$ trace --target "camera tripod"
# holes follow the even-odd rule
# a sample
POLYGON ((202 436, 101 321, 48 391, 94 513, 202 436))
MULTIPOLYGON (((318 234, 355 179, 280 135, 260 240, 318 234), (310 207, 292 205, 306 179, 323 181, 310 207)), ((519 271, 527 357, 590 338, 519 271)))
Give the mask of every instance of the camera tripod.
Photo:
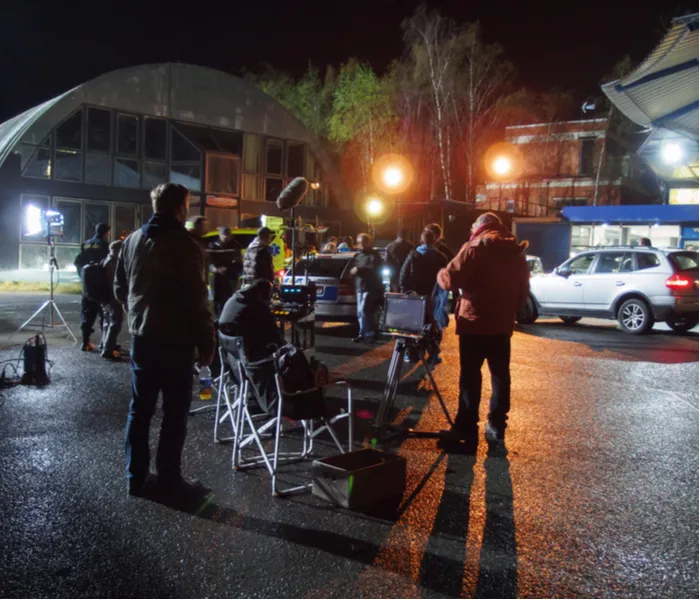
POLYGON ((435 432, 419 432, 412 429, 398 431, 387 423, 390 412, 394 405, 401 378, 402 370, 406 353, 417 355, 424 368, 429 379, 433 390, 439 401, 444 414, 450 426, 454 424, 431 372, 430 367, 424 355, 428 345, 425 336, 392 334, 397 337, 391 359, 383 397, 380 403, 373 426, 374 435, 376 439, 385 442, 395 437, 404 437, 439 438, 442 434, 435 432), (394 429, 387 436, 386 429, 394 429))
POLYGON ((54 270, 58 270, 58 264, 55 257, 55 246, 49 234, 48 239, 48 243, 50 251, 49 269, 50 281, 50 296, 31 317, 18 328, 17 333, 32 323, 35 318, 42 314, 44 310, 49 309, 49 325, 44 325, 43 319, 41 324, 42 330, 46 327, 54 329, 64 326, 75 343, 79 342, 62 315, 54 299, 54 270), (61 324, 56 324, 56 314, 60 318, 61 324))

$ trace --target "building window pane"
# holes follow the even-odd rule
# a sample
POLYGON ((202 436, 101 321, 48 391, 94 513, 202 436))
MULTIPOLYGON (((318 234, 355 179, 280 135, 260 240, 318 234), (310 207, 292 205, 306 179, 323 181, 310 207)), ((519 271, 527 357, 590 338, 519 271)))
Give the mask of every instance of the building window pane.
POLYGON ((135 160, 120 158, 115 158, 114 163, 114 184, 118 186, 137 188, 140 184, 139 167, 139 161, 135 160))
POLYGON ((113 227, 111 239, 125 239, 130 233, 136 229, 136 207, 127 205, 121 205, 117 204, 114 208, 114 227, 113 227))
POLYGON ((110 208, 109 204, 101 203, 86 202, 84 205, 84 228, 83 233, 84 239, 92 238, 95 234, 95 228, 100 223, 105 223, 111 225, 110 220, 110 208))
POLYGON ((263 173, 263 139, 261 136, 252 134, 244 134, 244 171, 250 173, 263 173))
POLYGON ((130 115, 119 114, 117 117, 117 129, 118 133, 117 140, 117 153, 130 156, 138 156, 138 118, 130 115))
POLYGON ((594 169, 593 165, 594 159, 595 139, 581 139, 579 173, 581 175, 592 176, 594 169))
POLYGON ((248 174, 244 174, 242 178, 242 197, 248 200, 263 201, 263 177, 258 175, 248 174))
POLYGON ((90 107, 88 110, 88 119, 87 150, 94 151, 109 153, 111 148, 111 112, 108 110, 90 107))
POLYGON ((243 134, 239 132, 227 130, 215 129, 211 129, 211 133, 220 151, 230 153, 239 156, 242 154, 243 148, 243 134))
POLYGON ((201 196, 196 194, 191 194, 190 199, 188 213, 188 217, 194 217, 202 215, 201 206, 201 196))
POLYGON ((680 226, 676 225, 665 226, 655 225, 650 228, 650 238, 653 246, 661 248, 668 247, 678 247, 680 235, 680 226))
POLYGON ((151 189, 166 181, 166 164, 157 162, 145 161, 144 163, 143 178, 143 188, 151 189))
POLYGON ((86 154, 86 166, 85 179, 87 183, 92 183, 110 185, 111 181, 111 160, 108 155, 92 154, 86 154))
POLYGON ((208 192, 238 195, 239 167, 239 158, 234 156, 217 155, 207 154, 207 184, 206 188, 208 192))
POLYGON ((283 188, 283 181, 280 179, 270 178, 266 178, 266 190, 265 199, 266 201, 275 202, 280 194, 283 188))
POLYGON ((82 153, 72 150, 56 150, 55 158, 54 177, 56 179, 74 181, 80 181, 82 178, 82 153))
POLYGON ((209 128, 205 127, 188 124, 178 123, 176 127, 180 133, 198 147, 207 151, 217 151, 218 147, 211 135, 209 128))
POLYGON ((237 227, 237 211, 233 209, 223 208, 219 208, 205 207, 205 215, 207 222, 208 229, 214 229, 222 226, 237 227))
POLYGON ((48 178, 51 176, 51 153, 49 148, 40 147, 36 151, 35 155, 32 157, 24 170, 23 175, 27 177, 48 178))
POLYGON ((303 176, 304 174, 304 162, 305 148, 304 144, 294 143, 288 143, 287 164, 287 177, 291 178, 303 176))
POLYGON ((79 109, 61 124, 56 128, 56 147, 78 150, 82 149, 82 110, 79 109))
POLYGON ((594 226, 593 244, 596 246, 618 246, 622 244, 622 228, 619 226, 594 226))
POLYGON ((171 130, 171 161, 201 161, 201 152, 178 131, 173 127, 171 130))
POLYGON ((201 191, 201 167, 199 163, 194 164, 173 164, 171 168, 170 177, 170 182, 182 184, 189 189, 195 191, 201 191))
POLYGON ((19 269, 48 269, 48 244, 20 244, 20 252, 19 269))
POLYGON ((144 153, 146 159, 167 160, 166 143, 166 132, 167 124, 165 120, 161 119, 145 117, 144 122, 145 133, 144 140, 144 153))
POLYGON ((591 236, 592 226, 585 226, 573 225, 571 229, 571 244, 572 248, 577 247, 589 247, 591 244, 591 236))
POLYGON ((74 246, 66 245, 58 245, 55 249, 55 256, 58 264, 58 268, 62 270, 69 270, 75 272, 74 261, 80 250, 80 246, 72 245, 74 246))
POLYGON ((80 244, 82 240, 81 235, 82 231, 81 222, 82 204, 79 202, 56 199, 55 202, 55 210, 61 213, 64 218, 64 236, 56 239, 59 243, 72 244, 80 244))
POLYGON ((282 159, 283 149, 282 142, 278 140, 267 140, 267 174, 278 175, 282 175, 282 159))
POLYGON ((21 212, 20 239, 24 241, 34 241, 44 239, 43 231, 44 227, 43 211, 47 210, 49 199, 45 196, 39 196, 21 195, 21 212))

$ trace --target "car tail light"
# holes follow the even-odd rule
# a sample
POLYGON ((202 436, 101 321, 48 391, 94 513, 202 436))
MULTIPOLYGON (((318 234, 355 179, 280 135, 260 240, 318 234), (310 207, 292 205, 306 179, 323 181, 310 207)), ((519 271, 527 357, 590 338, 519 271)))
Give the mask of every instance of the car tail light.
POLYGON ((690 289, 693 285, 693 279, 687 275, 676 273, 667 279, 665 283, 666 287, 672 290, 679 290, 690 289))
POLYGON ((339 296, 351 296, 353 295, 353 291, 351 286, 347 284, 343 283, 341 283, 338 287, 338 292, 339 296))
POLYGON ((277 271, 276 275, 279 279, 283 279, 285 275, 286 271, 283 269, 278 271, 277 271))

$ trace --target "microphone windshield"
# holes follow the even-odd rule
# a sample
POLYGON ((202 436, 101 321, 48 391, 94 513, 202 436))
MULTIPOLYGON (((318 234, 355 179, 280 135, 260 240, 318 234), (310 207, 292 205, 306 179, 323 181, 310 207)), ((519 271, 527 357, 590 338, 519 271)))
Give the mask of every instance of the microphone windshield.
POLYGON ((297 177, 290 182, 280 194, 276 202, 277 206, 280 210, 290 210, 299 204, 305 196, 308 190, 309 185, 307 180, 303 177, 297 177))

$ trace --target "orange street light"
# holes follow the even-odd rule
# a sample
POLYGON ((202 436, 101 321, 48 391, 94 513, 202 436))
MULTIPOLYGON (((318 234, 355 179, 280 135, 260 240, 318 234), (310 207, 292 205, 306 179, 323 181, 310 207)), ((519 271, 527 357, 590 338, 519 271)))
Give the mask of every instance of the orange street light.
POLYGON ((413 178, 413 169, 409 161, 401 155, 395 154, 385 154, 375 161, 372 171, 372 178, 377 189, 381 192, 387 194, 399 194, 406 191, 409 187, 413 178))
POLYGON ((502 177, 510 174, 513 168, 512 162, 510 158, 506 156, 499 156, 494 159, 492 166, 493 170, 495 174, 502 177))

